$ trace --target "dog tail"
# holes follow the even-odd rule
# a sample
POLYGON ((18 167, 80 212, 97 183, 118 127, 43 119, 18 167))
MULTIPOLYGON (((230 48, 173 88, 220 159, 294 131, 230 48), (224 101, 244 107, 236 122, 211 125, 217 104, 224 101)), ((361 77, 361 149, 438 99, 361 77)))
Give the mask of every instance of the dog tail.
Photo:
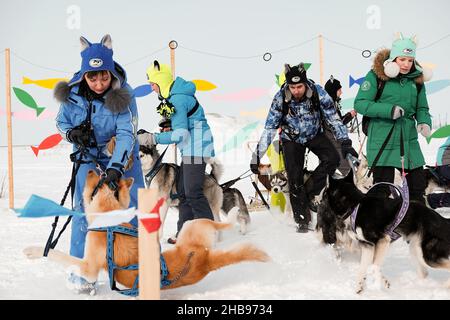
POLYGON ((224 169, 222 164, 220 163, 218 159, 214 157, 214 158, 209 159, 208 164, 210 164, 212 169, 210 173, 211 176, 217 181, 219 181, 221 178, 223 174, 224 169))
POLYGON ((211 250, 209 256, 209 265, 210 271, 216 270, 225 266, 242 262, 249 261, 253 261, 266 262, 270 260, 270 258, 264 251, 249 243, 244 243, 246 244, 241 244, 236 247, 229 250, 211 250))

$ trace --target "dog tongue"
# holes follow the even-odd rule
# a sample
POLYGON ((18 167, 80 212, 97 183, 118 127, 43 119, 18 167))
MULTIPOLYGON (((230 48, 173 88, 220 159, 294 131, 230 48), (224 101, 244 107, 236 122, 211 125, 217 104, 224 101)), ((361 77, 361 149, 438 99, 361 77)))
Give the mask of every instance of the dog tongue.
POLYGON ((147 231, 149 233, 155 232, 155 231, 159 230, 161 224, 159 212, 160 211, 160 207, 164 204, 164 198, 160 198, 157 202, 155 206, 155 207, 149 212, 157 215, 156 217, 146 218, 141 218, 140 220, 147 231))

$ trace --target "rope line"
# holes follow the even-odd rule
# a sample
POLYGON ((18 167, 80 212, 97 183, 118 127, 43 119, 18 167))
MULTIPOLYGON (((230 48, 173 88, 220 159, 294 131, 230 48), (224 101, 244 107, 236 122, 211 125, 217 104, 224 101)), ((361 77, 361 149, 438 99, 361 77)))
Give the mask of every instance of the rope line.
MULTIPOLYGON (((279 53, 303 46, 319 38, 316 35, 315 37, 299 43, 283 48, 255 55, 241 56, 237 56, 225 55, 191 48, 179 45, 180 48, 194 53, 212 56, 218 58, 239 60, 237 59, 245 60, 257 58, 262 58, 266 61, 270 60, 272 54, 279 53), (266 60, 266 55, 271 55, 269 56, 266 60)), ((45 66, 35 63, 21 56, 15 52, 11 51, 12 55, 18 59, 24 62, 39 68, 55 72, 67 74, 73 74, 74 71, 63 70, 45 66)), ((373 52, 373 50, 364 49, 356 47, 322 36, 324 40, 337 45, 360 52, 369 51, 373 52)), ((143 60, 164 50, 166 50, 166 46, 163 47, 136 59, 122 65, 127 66, 143 60)), ((450 37, 450 33, 424 46, 417 49, 419 50, 427 49, 449 38, 450 37)), ((3 54, 6 50, 0 50, 0 54, 3 54)))

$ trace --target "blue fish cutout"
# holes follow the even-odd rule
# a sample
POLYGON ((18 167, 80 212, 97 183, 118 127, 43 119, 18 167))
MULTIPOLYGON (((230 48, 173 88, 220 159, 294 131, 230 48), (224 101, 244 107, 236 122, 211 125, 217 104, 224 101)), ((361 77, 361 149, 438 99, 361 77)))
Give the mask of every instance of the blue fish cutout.
POLYGON ((28 200, 24 207, 25 208, 14 209, 15 212, 18 213, 18 217, 24 218, 35 218, 55 216, 62 216, 79 215, 83 217, 84 213, 71 210, 61 206, 53 201, 33 194, 28 200))
POLYGON ((350 74, 349 76, 349 88, 351 88, 355 83, 359 85, 361 85, 363 82, 365 78, 366 77, 362 77, 355 80, 350 74))
POLYGON ((438 80, 430 82, 425 84, 426 88, 426 93, 429 94, 433 94, 444 89, 449 86, 450 86, 450 79, 446 79, 442 80, 438 80))
POLYGON ((146 84, 139 86, 135 88, 134 87, 134 91, 135 97, 143 97, 150 94, 152 91, 152 87, 149 85, 151 84, 146 84))

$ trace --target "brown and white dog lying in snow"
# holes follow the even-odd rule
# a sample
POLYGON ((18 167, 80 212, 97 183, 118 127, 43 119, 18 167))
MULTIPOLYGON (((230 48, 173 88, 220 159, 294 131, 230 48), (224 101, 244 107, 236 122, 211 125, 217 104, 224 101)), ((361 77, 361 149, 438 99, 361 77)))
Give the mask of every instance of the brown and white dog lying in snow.
MULTIPOLYGON (((169 273, 167 279, 171 281, 177 278, 172 284, 162 289, 168 289, 193 284, 201 280, 210 272, 225 266, 246 261, 257 261, 264 262, 269 260, 268 254, 251 244, 240 244, 233 248, 223 250, 213 249, 215 234, 218 230, 230 228, 232 224, 217 222, 206 219, 197 219, 185 223, 174 247, 162 253, 166 262, 169 273), (189 267, 185 268, 187 263, 189 267)), ((73 265, 79 268, 81 277, 94 284, 101 269, 107 270, 106 252, 107 248, 107 237, 106 232, 96 231, 89 231, 87 235, 84 259, 77 258, 56 250, 50 250, 47 258, 68 267, 73 265)), ((112 190, 104 183, 91 200, 92 193, 101 178, 93 171, 89 171, 83 195, 88 222, 91 223, 96 218, 89 214, 124 209, 128 208, 130 200, 129 192, 133 182, 132 178, 120 180, 117 199, 112 190)), ((138 263, 138 238, 117 233, 115 234, 114 251, 115 263, 119 266, 125 266, 138 263)), ((116 270, 114 279, 120 284, 128 288, 132 288, 138 271, 116 270)), ((32 246, 24 250, 25 255, 31 259, 42 258, 44 247, 32 246)), ((123 226, 132 227, 128 223, 123 226)))

